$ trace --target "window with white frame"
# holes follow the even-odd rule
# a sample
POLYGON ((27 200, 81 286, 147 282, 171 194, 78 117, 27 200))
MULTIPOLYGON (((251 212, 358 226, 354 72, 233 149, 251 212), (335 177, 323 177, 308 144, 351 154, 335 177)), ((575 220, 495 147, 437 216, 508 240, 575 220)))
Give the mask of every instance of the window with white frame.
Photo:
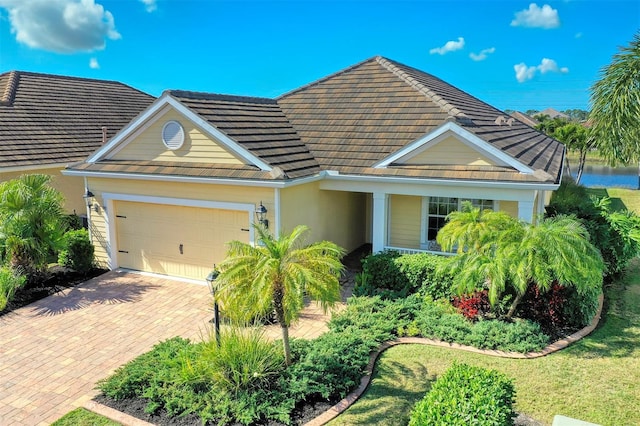
POLYGON ((449 213, 461 210, 463 201, 470 201, 473 206, 482 210, 491 209, 495 209, 495 202, 492 200, 445 197, 425 197, 423 200, 423 228, 421 245, 423 249, 439 251, 439 248, 435 242, 438 231, 446 224, 446 218, 449 213))

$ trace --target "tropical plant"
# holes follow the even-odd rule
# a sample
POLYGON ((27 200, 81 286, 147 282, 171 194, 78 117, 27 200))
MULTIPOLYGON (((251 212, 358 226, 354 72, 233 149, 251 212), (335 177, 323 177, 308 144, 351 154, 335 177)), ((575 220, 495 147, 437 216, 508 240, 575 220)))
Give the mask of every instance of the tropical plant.
POLYGON ((485 216, 497 216, 501 213, 487 211, 482 214, 485 221, 497 225, 483 227, 478 231, 478 212, 468 212, 465 217, 456 213, 455 218, 466 220, 449 221, 442 229, 443 237, 438 236, 438 243, 446 250, 451 250, 456 243, 467 248, 452 258, 445 267, 454 275, 454 284, 460 294, 467 294, 486 286, 490 302, 495 305, 507 288, 516 293, 506 317, 511 318, 528 287, 534 283, 543 291, 547 291, 555 280, 562 286, 573 286, 581 292, 602 284, 603 263, 599 250, 589 242, 589 234, 579 221, 572 217, 562 216, 540 219, 534 224, 501 215, 499 220, 492 221, 485 216), (470 236, 477 236, 479 243, 471 243, 470 236), (460 233, 457 229, 447 229, 453 227, 469 231, 460 233), (453 235, 457 238, 446 238, 453 235))
POLYGON ((568 149, 578 151, 579 156, 575 179, 577 184, 579 183, 583 172, 586 161, 586 156, 593 146, 593 142, 591 138, 588 137, 588 129, 581 124, 573 122, 571 122, 555 129, 552 136, 566 145, 568 149))
POLYGON ((50 186, 52 176, 40 174, 23 175, 18 178, 0 184, 0 241, 3 245, 5 260, 9 260, 11 267, 21 269, 29 276, 43 271, 47 264, 48 258, 60 248, 64 228, 62 216, 64 198, 60 192, 50 186))
POLYGON ((26 277, 17 273, 15 270, 5 267, 0 267, 0 311, 2 311, 13 297, 16 291, 24 285, 26 281, 26 277))
POLYGON ((621 47, 618 53, 614 55, 610 64, 602 68, 600 78, 591 88, 591 103, 592 107, 590 116, 592 135, 594 142, 603 156, 612 164, 619 162, 627 164, 640 161, 640 32, 637 32, 628 46, 621 47))
POLYGON ((276 318, 281 327, 286 365, 291 365, 291 353, 288 332, 288 328, 298 317, 304 305, 305 296, 317 301, 325 311, 341 299, 339 279, 343 266, 340 261, 344 254, 344 250, 332 242, 324 241, 304 246, 303 236, 309 229, 301 225, 295 228, 291 234, 276 238, 263 227, 255 226, 259 243, 255 246, 238 241, 230 241, 226 259, 219 266, 220 274, 215 282, 216 298, 226 312, 243 311, 259 314, 265 311, 269 306, 273 306, 276 318))

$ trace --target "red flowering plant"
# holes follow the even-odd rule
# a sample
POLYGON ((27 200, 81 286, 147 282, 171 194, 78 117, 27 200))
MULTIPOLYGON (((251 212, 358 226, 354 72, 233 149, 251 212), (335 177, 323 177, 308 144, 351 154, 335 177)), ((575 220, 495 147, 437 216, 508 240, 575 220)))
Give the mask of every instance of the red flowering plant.
POLYGON ((484 290, 475 292, 467 295, 455 296, 452 299, 452 305, 466 318, 474 322, 491 311, 491 306, 489 302, 488 290, 484 290))

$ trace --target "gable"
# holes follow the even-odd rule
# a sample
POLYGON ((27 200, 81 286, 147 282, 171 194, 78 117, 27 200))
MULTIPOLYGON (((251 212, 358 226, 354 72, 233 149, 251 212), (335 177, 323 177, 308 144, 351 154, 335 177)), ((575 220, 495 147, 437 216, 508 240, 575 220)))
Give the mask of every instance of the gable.
POLYGON ((492 166, 497 165, 496 161, 491 159, 472 146, 466 144, 452 135, 449 135, 437 143, 399 159, 395 164, 420 165, 458 165, 481 166, 492 166))
POLYGON ((206 134, 202 129, 182 114, 171 107, 166 107, 147 122, 140 131, 134 133, 128 140, 124 141, 120 148, 111 153, 107 158, 113 160, 165 161, 174 162, 209 163, 222 164, 245 164, 228 151, 221 142, 206 134), (166 147, 162 139, 162 133, 164 125, 170 121, 176 121, 181 125, 184 131, 184 142, 180 148, 173 150, 166 147))

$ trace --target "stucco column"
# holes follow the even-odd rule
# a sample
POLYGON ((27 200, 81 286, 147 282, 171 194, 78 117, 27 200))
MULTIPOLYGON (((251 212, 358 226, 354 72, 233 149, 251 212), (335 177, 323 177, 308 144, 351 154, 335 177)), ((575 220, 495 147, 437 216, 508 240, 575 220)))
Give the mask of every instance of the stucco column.
POLYGON ((387 225, 387 205, 388 195, 381 192, 373 192, 373 198, 372 239, 372 252, 375 253, 382 251, 386 245, 387 225))
POLYGON ((518 201, 518 215, 519 219, 532 223, 533 219, 534 207, 534 201, 518 201))

